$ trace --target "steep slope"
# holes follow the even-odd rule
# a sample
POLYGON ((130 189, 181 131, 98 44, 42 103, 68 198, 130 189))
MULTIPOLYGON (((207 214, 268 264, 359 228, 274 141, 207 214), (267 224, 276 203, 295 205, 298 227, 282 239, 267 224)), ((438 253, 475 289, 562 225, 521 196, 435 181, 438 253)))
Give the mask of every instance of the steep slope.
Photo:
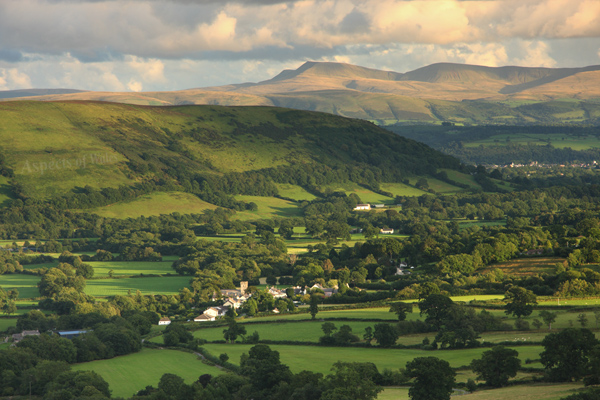
POLYGON ((438 167, 460 169, 458 161, 419 143, 402 138, 365 121, 344 118, 327 114, 268 107, 181 106, 175 107, 155 107, 95 102, 39 102, 25 101, 0 103, 0 136, 4 175, 12 175, 11 183, 16 194, 24 199, 51 199, 81 193, 91 194, 85 187, 100 189, 108 187, 135 186, 145 191, 174 190, 205 194, 221 192, 230 195, 245 195, 276 194, 274 182, 289 183, 306 187, 327 183, 350 181, 375 187, 380 180, 397 181, 407 176, 435 174, 438 167))

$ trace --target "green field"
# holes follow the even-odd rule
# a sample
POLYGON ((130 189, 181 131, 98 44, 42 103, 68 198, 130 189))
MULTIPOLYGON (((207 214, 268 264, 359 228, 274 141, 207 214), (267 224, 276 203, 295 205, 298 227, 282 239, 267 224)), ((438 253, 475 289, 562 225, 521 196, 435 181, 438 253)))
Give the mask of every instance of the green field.
POLYGON ((139 289, 143 295, 156 294, 161 294, 168 295, 177 294, 183 287, 189 287, 190 277, 174 276, 172 277, 155 277, 133 278, 100 279, 88 280, 85 289, 85 293, 89 295, 102 297, 114 295, 127 295, 129 290, 134 293, 139 289))
MULTIPOLYGON (((483 352, 490 349, 485 348, 454 350, 437 350, 433 351, 410 349, 383 349, 375 346, 371 348, 337 347, 333 348, 316 346, 271 345, 271 349, 279 351, 282 363, 288 365, 294 374, 303 370, 308 370, 325 374, 329 372, 333 364, 338 361, 351 362, 374 362, 381 372, 384 368, 396 369, 405 367, 406 363, 417 357, 434 356, 448 361, 453 368, 469 365, 472 360, 480 357, 483 352)), ((204 348, 214 355, 225 353, 229 354, 229 361, 235 364, 239 364, 239 360, 242 353, 247 353, 251 346, 240 344, 205 344, 204 348)), ((539 358, 539 352, 543 350, 541 346, 519 346, 515 349, 519 352, 519 358, 523 361, 528 358, 533 359, 539 358)))
POLYGON ((392 193, 395 196, 419 196, 429 193, 424 191, 408 185, 401 183, 381 183, 380 188, 385 191, 392 193))
POLYGON ((305 201, 303 200, 310 201, 316 199, 316 196, 302 188, 301 186, 289 184, 282 184, 278 183, 276 186, 278 190, 280 196, 293 199, 299 201, 305 201))
POLYGON ((190 214, 195 213, 200 214, 206 210, 218 208, 215 205, 208 203, 189 193, 177 192, 157 192, 141 196, 132 201, 113 204, 89 210, 87 212, 94 213, 107 218, 136 218, 142 216, 154 216, 176 212, 183 214, 190 214))
POLYGON ((17 289, 19 292, 19 299, 31 298, 35 298, 40 296, 37 285, 41 278, 39 276, 20 274, 3 274, 0 279, 0 286, 5 290, 17 289))
POLYGON ((123 275, 127 276, 145 274, 161 274, 176 273, 171 267, 173 262, 171 261, 150 262, 132 261, 99 261, 95 262, 86 262, 94 267, 94 277, 108 277, 111 270, 113 271, 113 276, 118 276, 123 275))
POLYGON ((143 349, 139 352, 111 359, 78 364, 73 366, 73 370, 92 370, 101 375, 109 384, 113 397, 130 397, 148 385, 156 387, 162 375, 166 373, 173 373, 183 378, 187 384, 191 384, 204 374, 218 375, 224 373, 219 369, 205 364, 195 355, 188 353, 172 350, 159 350, 143 349))
POLYGON ((393 198, 376 193, 357 184, 353 182, 349 182, 341 184, 324 185, 320 187, 321 191, 325 191, 330 190, 334 192, 340 191, 345 193, 349 195, 353 193, 359 196, 359 197, 363 203, 377 204, 378 203, 389 204, 393 204, 394 200, 393 198))
POLYGON ((259 207, 256 211, 246 211, 236 212, 235 216, 231 219, 247 220, 270 219, 276 217, 298 217, 302 216, 302 211, 296 203, 273 197, 237 195, 239 196, 233 196, 238 200, 250 203, 253 202, 259 207))
POLYGON ((15 318, 0 318, 0 332, 6 331, 9 327, 13 327, 16 326, 17 319, 15 318))

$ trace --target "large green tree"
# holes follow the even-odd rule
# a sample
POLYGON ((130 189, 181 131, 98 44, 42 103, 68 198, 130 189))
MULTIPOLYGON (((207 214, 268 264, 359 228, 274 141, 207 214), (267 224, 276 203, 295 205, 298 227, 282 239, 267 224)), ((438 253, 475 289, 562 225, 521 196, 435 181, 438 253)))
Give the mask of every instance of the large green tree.
POLYGON ((482 355, 481 359, 474 359, 471 363, 471 368, 477 375, 477 380, 484 380, 486 384, 495 387, 507 386, 509 378, 516 376, 521 364, 516 350, 506 348, 503 346, 494 346, 491 350, 485 351, 482 355))
POLYGON ((452 389, 455 383, 455 373, 448 362, 435 357, 419 357, 414 359, 406 364, 406 372, 409 377, 415 378, 413 385, 409 390, 409 396, 411 400, 450 400, 452 389))
POLYGON ((578 380, 584 377, 589 371, 589 359, 594 348, 599 342, 595 337, 594 333, 587 329, 582 329, 568 328, 560 332, 548 334, 541 343, 545 350, 540 354, 541 362, 546 369, 550 379, 554 381, 565 381, 578 380))
POLYGON ((533 310, 533 305, 537 303, 537 297, 532 291, 518 286, 511 286, 505 293, 505 300, 507 303, 505 306, 506 314, 511 314, 519 318, 530 315, 533 310))
POLYGON ((374 326, 374 331, 373 336, 380 346, 385 347, 389 347, 395 344, 399 336, 399 332, 394 325, 385 323, 379 323, 374 326))

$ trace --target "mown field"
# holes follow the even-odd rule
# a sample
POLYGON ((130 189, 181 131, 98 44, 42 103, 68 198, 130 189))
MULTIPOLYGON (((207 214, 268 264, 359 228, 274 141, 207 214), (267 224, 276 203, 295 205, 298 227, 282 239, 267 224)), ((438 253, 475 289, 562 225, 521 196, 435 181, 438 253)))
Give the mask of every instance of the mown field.
POLYGON ((108 277, 111 270, 114 277, 115 276, 127 276, 145 274, 143 275, 154 274, 174 274, 175 272, 171 267, 173 261, 143 262, 145 261, 109 261, 105 262, 98 261, 88 262, 94 269, 94 277, 108 277))
POLYGON ((32 275, 18 274, 5 274, 0 277, 1 287, 7 291, 13 289, 17 289, 19 293, 19 299, 32 298, 38 297, 40 296, 37 284, 40 280, 39 276, 32 275))
POLYGON ((114 397, 130 397, 148 385, 156 387, 161 376, 166 373, 176 374, 184 379, 187 384, 191 384, 204 374, 218 375, 223 373, 220 369, 204 364, 196 355, 174 350, 163 350, 143 349, 139 352, 111 359, 78 364, 73 366, 73 370, 92 370, 101 375, 108 382, 114 397))
MULTIPOLYGON (((434 356, 448 361, 453 368, 469 365, 472 360, 481 357, 481 353, 489 349, 484 348, 453 350, 438 350, 432 351, 412 349, 385 349, 374 346, 370 348, 342 347, 333 348, 316 346, 270 345, 272 349, 279 352, 282 363, 287 364, 294 373, 306 370, 328 374, 335 361, 354 362, 373 362, 381 372, 384 368, 393 369, 404 368, 407 362, 417 357, 434 356)), ((224 353, 229 355, 229 363, 238 364, 242 353, 247 353, 251 345, 239 344, 210 344, 202 346, 215 356, 224 353)), ((534 359, 539 358, 539 354, 542 349, 542 346, 519 346, 515 349, 519 352, 519 358, 524 362, 526 358, 534 359)))

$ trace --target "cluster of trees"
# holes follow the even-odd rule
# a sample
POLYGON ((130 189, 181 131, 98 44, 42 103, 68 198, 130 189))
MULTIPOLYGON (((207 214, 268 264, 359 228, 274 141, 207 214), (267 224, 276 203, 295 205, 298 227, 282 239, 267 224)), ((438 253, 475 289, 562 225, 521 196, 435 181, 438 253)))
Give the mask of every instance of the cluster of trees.
POLYGON ((18 290, 13 289, 6 291, 0 286, 0 310, 6 314, 10 314, 15 313, 17 309, 15 301, 18 298, 19 294, 18 290))
POLYGON ((54 316, 45 316, 41 311, 31 311, 18 318, 17 330, 38 330, 43 333, 39 336, 27 336, 17 344, 17 349, 26 350, 41 359, 55 361, 63 361, 67 363, 86 362, 101 359, 106 359, 139 351, 142 345, 141 336, 149 333, 152 325, 157 323, 158 317, 156 313, 140 312, 132 312, 124 313, 125 317, 115 316, 108 318, 98 313, 80 314, 69 314, 58 317, 54 316), (63 338, 53 333, 56 330, 80 330, 85 332, 71 339, 63 338))
POLYGON ((108 383, 99 375, 92 371, 71 371, 70 365, 63 361, 57 361, 45 360, 37 356, 30 351, 25 349, 0 351, 0 371, 3 377, 0 395, 5 396, 21 396, 32 395, 39 396, 45 400, 58 400, 74 398, 80 398, 109 399, 111 396, 108 383))

